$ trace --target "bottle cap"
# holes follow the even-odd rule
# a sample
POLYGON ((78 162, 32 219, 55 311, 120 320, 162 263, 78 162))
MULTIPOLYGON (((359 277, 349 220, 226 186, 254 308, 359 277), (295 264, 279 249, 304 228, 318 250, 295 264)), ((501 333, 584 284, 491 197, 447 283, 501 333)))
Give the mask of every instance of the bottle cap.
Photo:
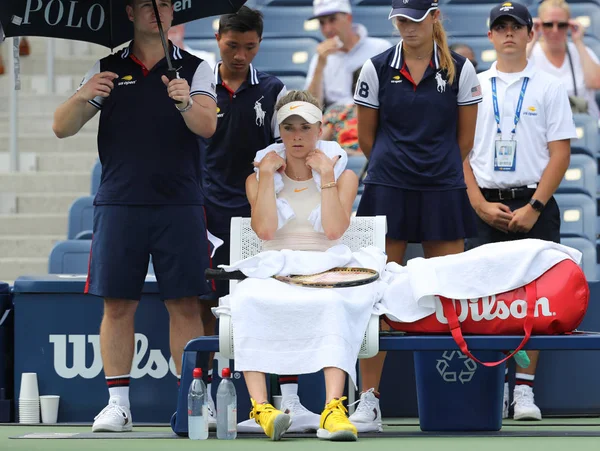
POLYGON ((201 378, 202 376, 202 369, 200 368, 195 368, 193 371, 193 378, 201 378))
POLYGON ((222 376, 223 378, 227 378, 231 377, 231 372, 229 368, 223 368, 222 371, 222 376))

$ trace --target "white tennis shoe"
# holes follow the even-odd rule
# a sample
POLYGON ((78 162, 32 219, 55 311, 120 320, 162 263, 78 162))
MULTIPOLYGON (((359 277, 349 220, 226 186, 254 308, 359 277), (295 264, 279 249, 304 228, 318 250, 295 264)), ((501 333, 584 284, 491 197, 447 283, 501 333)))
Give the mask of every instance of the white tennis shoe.
POLYGON ((109 399, 108 405, 94 418, 94 422, 92 428, 92 432, 128 432, 132 431, 132 418, 130 408, 120 405, 120 396, 114 396, 109 399))
POLYGON ((359 401, 357 401, 358 405, 354 413, 349 418, 357 429, 359 433, 363 432, 381 432, 383 431, 380 405, 379 400, 374 394, 374 389, 372 388, 361 394, 359 401))

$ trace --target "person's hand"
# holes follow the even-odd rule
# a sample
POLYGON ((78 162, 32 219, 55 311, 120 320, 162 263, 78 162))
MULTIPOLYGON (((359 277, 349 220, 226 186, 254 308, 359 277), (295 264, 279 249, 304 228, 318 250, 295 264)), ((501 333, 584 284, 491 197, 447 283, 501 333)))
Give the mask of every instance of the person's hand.
POLYGON ((169 80, 164 74, 161 78, 166 87, 169 97, 179 103, 183 104, 183 107, 187 106, 189 102, 190 96, 190 88, 188 83, 186 79, 180 78, 169 80))
POLYGON ((514 211, 512 220, 510 222, 508 228, 513 233, 517 232, 526 233, 530 231, 537 221, 541 213, 535 210, 528 204, 514 211))
POLYGON ((316 50, 318 56, 321 61, 325 62, 329 55, 338 51, 340 46, 340 42, 339 38, 335 37, 333 38, 327 39, 318 44, 316 50))
POLYGON ((319 149, 315 149, 308 154, 306 158, 305 164, 307 166, 321 175, 328 172, 333 172, 334 165, 340 157, 338 156, 333 159, 330 158, 326 155, 319 149))
POLYGON ((78 90, 77 94, 79 97, 87 102, 99 96, 105 98, 109 97, 110 93, 114 88, 113 80, 117 79, 118 75, 112 72, 102 72, 97 74, 96 74, 78 90))
POLYGON ((286 166, 285 160, 278 155, 275 151, 271 151, 264 156, 260 162, 253 162, 254 166, 259 168, 259 173, 274 174, 278 171, 284 171, 286 166))
POLYGON ((573 42, 573 43, 577 43, 581 41, 582 41, 584 34, 584 27, 578 22, 576 20, 570 19, 569 22, 569 28, 571 32, 571 38, 573 42))
POLYGON ((534 37, 537 38, 541 35, 542 31, 542 22, 540 18, 538 17, 534 18, 533 19, 533 27, 534 37))
POLYGON ((507 205, 500 203, 494 203, 485 201, 475 209, 478 216, 489 225, 503 232, 508 233, 510 223, 513 218, 513 213, 507 205))

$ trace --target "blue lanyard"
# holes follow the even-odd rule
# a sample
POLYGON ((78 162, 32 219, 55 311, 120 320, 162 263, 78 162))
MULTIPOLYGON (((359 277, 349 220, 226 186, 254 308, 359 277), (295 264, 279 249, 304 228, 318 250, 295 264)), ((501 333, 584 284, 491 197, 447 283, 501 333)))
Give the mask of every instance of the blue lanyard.
MULTIPOLYGON (((515 135, 517 124, 519 123, 524 97, 529 79, 528 77, 525 77, 523 81, 516 110, 514 120, 514 126, 512 132, 511 132, 513 140, 515 135)), ((500 116, 497 96, 496 77, 491 77, 492 89, 493 104, 495 119, 497 126, 497 134, 501 136, 500 120, 500 116)))

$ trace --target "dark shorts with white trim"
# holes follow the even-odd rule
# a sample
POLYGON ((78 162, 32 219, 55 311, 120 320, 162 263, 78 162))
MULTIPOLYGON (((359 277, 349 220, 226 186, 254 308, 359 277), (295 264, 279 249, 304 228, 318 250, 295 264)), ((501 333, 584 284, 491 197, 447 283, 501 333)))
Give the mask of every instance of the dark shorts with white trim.
POLYGON ((210 267, 210 255, 212 247, 207 238, 204 207, 199 205, 139 206, 115 205, 97 205, 94 210, 93 236, 86 293, 107 298, 139 300, 147 273, 149 261, 151 255, 161 299, 167 300, 204 295, 212 290, 204 277, 205 268, 210 267))

